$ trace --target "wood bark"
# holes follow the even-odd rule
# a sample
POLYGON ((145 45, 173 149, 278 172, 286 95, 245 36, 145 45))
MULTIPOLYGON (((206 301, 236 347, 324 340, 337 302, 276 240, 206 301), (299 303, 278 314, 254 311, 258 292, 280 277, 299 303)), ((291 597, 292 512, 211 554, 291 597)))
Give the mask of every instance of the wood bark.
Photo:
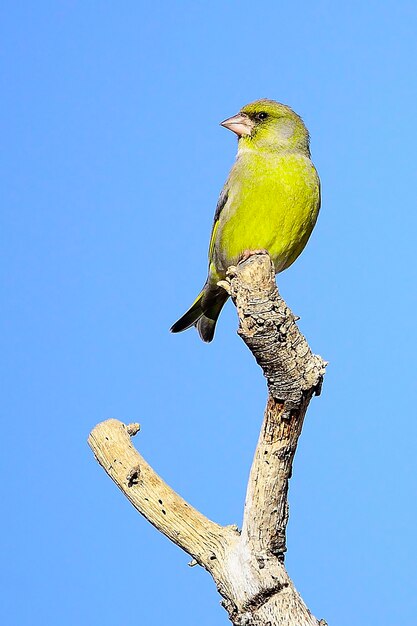
POLYGON ((236 267, 229 268, 227 279, 220 284, 229 292, 237 308, 239 323, 238 333, 251 351, 266 376, 269 394, 263 422, 249 478, 241 532, 236 526, 221 526, 207 518, 186 502, 164 482, 146 462, 132 445, 131 438, 140 429, 136 423, 128 426, 114 419, 99 423, 89 435, 89 443, 99 463, 140 513, 161 532, 193 557, 193 564, 200 564, 212 575, 232 623, 237 626, 324 626, 324 620, 318 621, 310 612, 296 590, 284 566, 286 547, 286 527, 288 519, 288 482, 291 475, 294 456, 308 405, 313 395, 320 393, 326 363, 319 356, 313 355, 304 337, 299 330, 294 316, 280 296, 276 286, 273 265, 268 255, 259 253, 251 256, 236 267))

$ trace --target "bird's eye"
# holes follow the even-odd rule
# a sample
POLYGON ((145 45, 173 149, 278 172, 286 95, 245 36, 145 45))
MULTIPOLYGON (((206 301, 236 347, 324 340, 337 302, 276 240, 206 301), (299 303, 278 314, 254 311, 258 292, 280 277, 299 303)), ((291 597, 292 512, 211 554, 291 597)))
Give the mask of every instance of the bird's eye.
POLYGON ((260 112, 256 115, 256 119, 261 120, 259 121, 265 120, 268 116, 269 115, 265 112, 260 112))

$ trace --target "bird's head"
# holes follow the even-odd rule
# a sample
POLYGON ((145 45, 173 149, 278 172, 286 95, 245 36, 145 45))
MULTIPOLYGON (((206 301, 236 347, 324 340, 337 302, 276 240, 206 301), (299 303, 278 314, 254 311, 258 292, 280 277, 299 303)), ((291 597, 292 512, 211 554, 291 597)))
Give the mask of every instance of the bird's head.
POLYGON ((239 150, 244 149, 267 151, 302 151, 309 154, 309 134, 300 116, 295 113, 290 107, 268 99, 261 99, 244 106, 238 114, 221 122, 221 125, 235 132, 239 140, 239 150))

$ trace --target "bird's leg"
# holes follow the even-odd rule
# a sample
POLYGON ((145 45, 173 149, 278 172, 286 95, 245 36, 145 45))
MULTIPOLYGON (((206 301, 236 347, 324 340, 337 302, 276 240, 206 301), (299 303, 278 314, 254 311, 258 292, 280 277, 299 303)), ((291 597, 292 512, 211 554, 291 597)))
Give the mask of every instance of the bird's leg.
POLYGON ((261 249, 253 250, 245 249, 239 258, 238 263, 242 263, 249 259, 251 256, 259 254, 268 254, 268 251, 265 249, 261 249))

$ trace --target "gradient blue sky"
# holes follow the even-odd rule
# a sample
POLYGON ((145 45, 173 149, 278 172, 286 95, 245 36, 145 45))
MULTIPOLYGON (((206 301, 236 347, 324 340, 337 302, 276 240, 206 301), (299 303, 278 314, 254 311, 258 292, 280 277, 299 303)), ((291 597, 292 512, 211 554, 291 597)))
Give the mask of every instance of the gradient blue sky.
POLYGON ((416 307, 416 182, 417 10, 415 2, 151 2, 3 2, 0 10, 2 90, 1 315, 2 387, 2 550, 0 622, 9 626, 81 625, 122 626, 153 625, 214 626, 228 623, 211 579, 201 568, 187 568, 188 557, 142 520, 95 462, 85 440, 95 423, 110 416, 143 424, 135 443, 158 472, 189 501, 220 523, 240 523, 247 478, 267 394, 260 371, 236 333, 236 315, 232 305, 226 307, 213 345, 203 345, 193 331, 173 337, 167 329, 191 302, 205 279, 208 236, 217 197, 236 152, 236 139, 217 124, 252 99, 269 96, 289 104, 303 116, 311 132, 313 157, 322 178, 323 207, 315 232, 303 256, 279 280, 280 290, 296 314, 312 348, 330 361, 322 396, 312 402, 296 458, 290 494, 288 569, 309 607, 333 626, 414 625, 417 608, 416 570, 417 474, 415 397, 416 307))

